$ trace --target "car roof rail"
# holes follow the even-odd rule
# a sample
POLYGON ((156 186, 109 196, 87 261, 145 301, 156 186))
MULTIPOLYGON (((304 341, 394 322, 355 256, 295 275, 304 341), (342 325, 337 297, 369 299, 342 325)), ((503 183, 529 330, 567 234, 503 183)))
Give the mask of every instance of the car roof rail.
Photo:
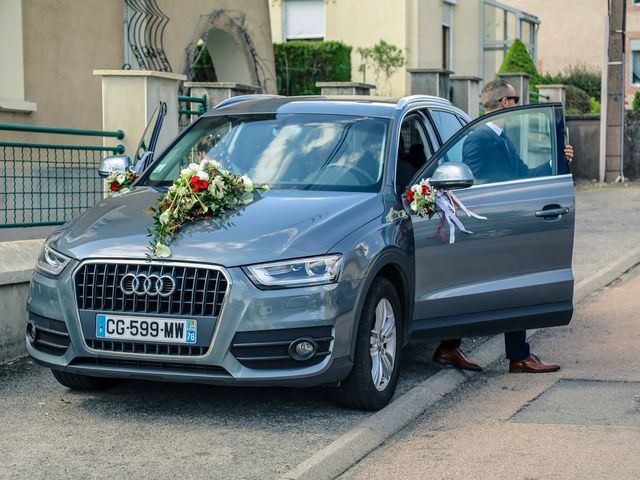
POLYGON ((448 106, 452 106, 451 102, 444 98, 435 96, 427 95, 411 95, 399 99, 396 105, 396 110, 401 110, 407 105, 414 102, 427 102, 433 105, 448 106))
POLYGON ((219 108, 238 103, 245 101, 253 100, 258 99, 277 98, 282 97, 281 95, 269 94, 249 94, 243 95, 235 96, 225 99, 220 102, 213 107, 214 110, 219 108))

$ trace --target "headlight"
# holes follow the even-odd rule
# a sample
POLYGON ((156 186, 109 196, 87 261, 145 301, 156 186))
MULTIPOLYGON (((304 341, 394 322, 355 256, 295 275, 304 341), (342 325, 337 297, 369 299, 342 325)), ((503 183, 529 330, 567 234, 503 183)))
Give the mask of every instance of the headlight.
POLYGON ((46 274, 56 276, 60 274, 70 261, 71 259, 51 249, 46 242, 40 253, 37 263, 36 268, 46 274))
POLYGON ((337 282, 342 264, 342 255, 328 255, 324 256, 249 266, 246 270, 252 280, 257 286, 267 288, 294 287, 332 283, 337 282))

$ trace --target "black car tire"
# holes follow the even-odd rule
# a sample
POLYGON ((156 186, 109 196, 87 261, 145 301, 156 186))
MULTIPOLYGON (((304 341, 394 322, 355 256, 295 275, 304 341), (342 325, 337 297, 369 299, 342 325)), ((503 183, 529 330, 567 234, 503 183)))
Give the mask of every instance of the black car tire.
POLYGON ((354 356, 354 364, 351 371, 338 388, 333 389, 334 400, 339 404, 348 408, 367 410, 379 410, 388 404, 394 394, 398 380, 403 341, 402 312, 398 295, 390 281, 384 278, 375 278, 365 300, 358 328, 354 356), (373 362, 371 353, 372 347, 372 332, 374 328, 376 319, 376 307, 385 300, 390 304, 395 321, 395 356, 389 380, 381 391, 374 383, 372 371, 373 362))
POLYGON ((62 385, 73 390, 86 391, 91 391, 107 389, 120 383, 118 379, 98 377, 94 377, 61 371, 59 370, 51 369, 51 371, 56 380, 62 385))

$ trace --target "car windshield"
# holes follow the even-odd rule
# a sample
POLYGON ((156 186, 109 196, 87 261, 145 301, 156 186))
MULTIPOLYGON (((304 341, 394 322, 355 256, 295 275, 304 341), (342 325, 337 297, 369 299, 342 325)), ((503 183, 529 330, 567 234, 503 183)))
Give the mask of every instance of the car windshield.
POLYGON ((347 191, 379 191, 382 180, 389 119, 340 115, 287 114, 252 114, 254 115, 216 116, 202 118, 165 153, 142 180, 142 184, 159 186, 168 185, 178 176, 181 169, 191 163, 198 163, 203 159, 215 160, 231 172, 248 176, 256 183, 266 183, 272 188, 347 191))

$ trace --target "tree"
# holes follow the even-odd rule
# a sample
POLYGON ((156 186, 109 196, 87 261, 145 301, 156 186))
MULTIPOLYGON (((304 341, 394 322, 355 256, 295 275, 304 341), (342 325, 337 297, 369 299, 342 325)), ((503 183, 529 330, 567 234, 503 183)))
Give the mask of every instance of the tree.
POLYGON ((405 64, 405 58, 400 48, 381 39, 374 46, 366 48, 361 47, 357 48, 357 52, 361 55, 362 62, 358 69, 363 75, 363 82, 366 82, 366 72, 368 68, 373 69, 377 88, 381 88, 380 81, 380 77, 383 76, 385 86, 387 85, 390 78, 396 70, 405 64))
POLYGON ((521 40, 516 38, 507 52, 499 71, 500 74, 506 73, 523 72, 527 73, 531 75, 530 82, 530 90, 535 92, 535 86, 539 84, 541 80, 541 78, 535 66, 531 57, 524 44, 521 40))

